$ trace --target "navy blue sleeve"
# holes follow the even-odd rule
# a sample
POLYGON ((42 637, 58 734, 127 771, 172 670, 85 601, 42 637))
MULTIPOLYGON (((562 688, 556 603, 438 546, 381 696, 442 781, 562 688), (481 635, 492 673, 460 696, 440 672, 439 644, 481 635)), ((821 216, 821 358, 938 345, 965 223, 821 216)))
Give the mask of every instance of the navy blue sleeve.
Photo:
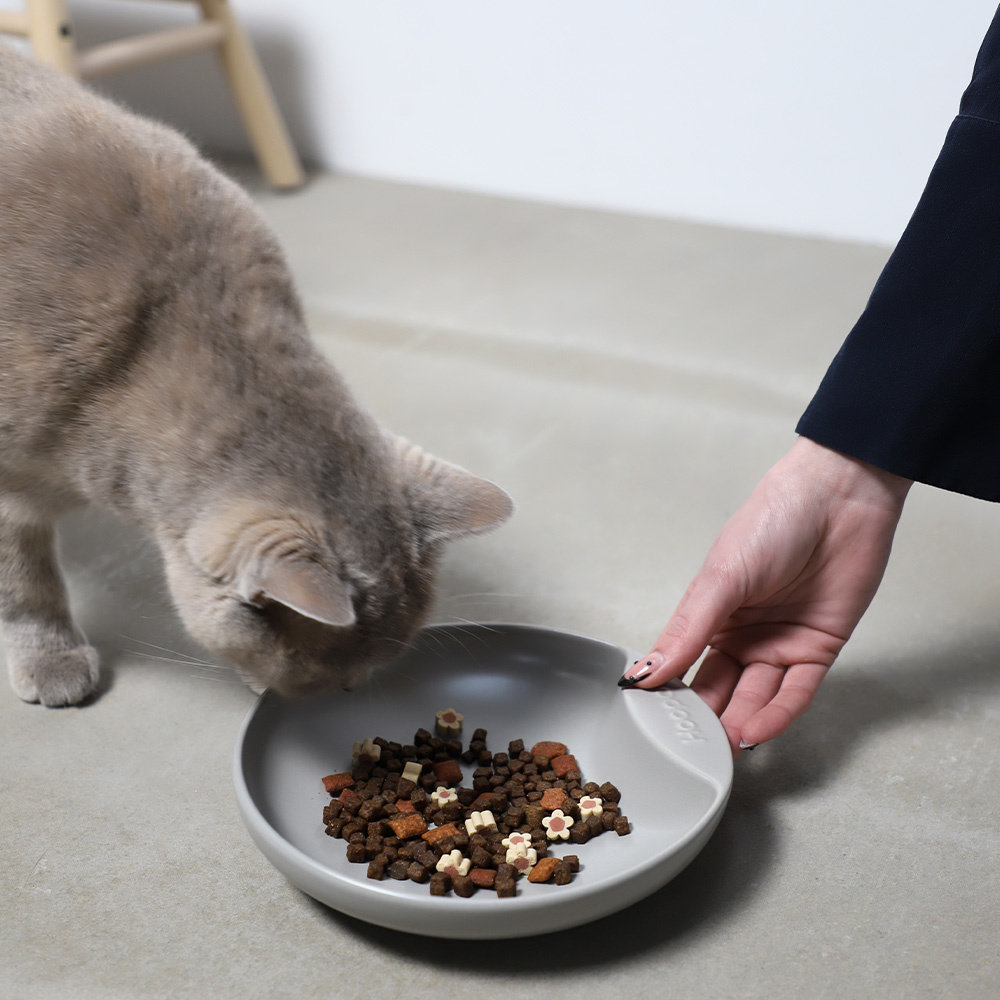
POLYGON ((879 278, 864 311, 832 363, 796 429, 801 435, 907 478, 989 500, 1000 500, 1000 9, 981 47, 970 83, 913 216, 879 278))

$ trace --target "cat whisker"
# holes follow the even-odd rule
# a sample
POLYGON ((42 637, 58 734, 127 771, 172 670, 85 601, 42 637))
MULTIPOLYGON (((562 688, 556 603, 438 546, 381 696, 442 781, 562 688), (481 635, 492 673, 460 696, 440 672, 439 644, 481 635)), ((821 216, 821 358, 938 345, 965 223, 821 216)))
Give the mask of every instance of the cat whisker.
POLYGON ((500 630, 485 623, 455 615, 448 624, 460 625, 465 625, 476 629, 498 634, 500 630))
POLYGON ((219 683, 236 685, 242 683, 231 674, 228 676, 214 676, 203 673, 191 673, 189 676, 199 679, 207 680, 219 683))
POLYGON ((525 597, 526 595, 520 593, 493 591, 486 591, 482 592, 469 592, 461 594, 450 594, 446 596, 445 600, 449 602, 454 601, 488 598, 520 599, 525 597))
MULTIPOLYGON (((158 650, 162 653, 171 654, 172 657, 177 658, 175 662, 189 662, 196 665, 214 667, 218 665, 204 659, 173 649, 166 647, 122 633, 120 633, 121 637, 132 643, 136 643, 158 650)), ((153 655, 151 654, 144 654, 140 651, 136 650, 139 655, 153 655)))
POLYGON ((211 663, 187 660, 175 657, 165 656, 161 654, 154 654, 139 650, 127 651, 132 655, 142 657, 147 659, 178 664, 190 667, 195 667, 210 670, 222 670, 211 663))

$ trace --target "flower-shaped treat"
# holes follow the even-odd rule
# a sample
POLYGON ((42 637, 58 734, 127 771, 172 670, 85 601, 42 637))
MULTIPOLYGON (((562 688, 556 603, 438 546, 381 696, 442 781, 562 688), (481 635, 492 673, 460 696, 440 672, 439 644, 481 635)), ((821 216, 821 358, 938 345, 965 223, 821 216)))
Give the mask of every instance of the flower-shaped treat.
POLYGON ((441 710, 436 713, 436 728, 440 736, 454 736, 461 731, 464 718, 464 716, 452 708, 446 708, 441 710))
POLYGON ((555 809, 549 816, 542 818, 542 825, 545 827, 547 836, 549 840, 555 840, 560 839, 565 840, 569 838, 569 828, 573 825, 574 821, 572 817, 566 816, 561 809, 555 809))
POLYGON ((603 810, 602 799, 599 797, 585 796, 579 800, 579 805, 581 817, 585 819, 591 816, 602 816, 603 810))
POLYGON ((501 842, 502 846, 508 849, 508 854, 511 850, 518 851, 526 851, 530 848, 532 843, 530 834, 518 832, 513 832, 507 837, 503 838, 501 842))
POLYGON ((514 867, 518 874, 524 875, 531 871, 537 861, 537 851, 533 848, 522 849, 520 848, 508 848, 505 858, 506 862, 514 867))
POLYGON ((436 865, 436 870, 447 874, 452 877, 463 876, 467 875, 471 867, 471 861, 465 858, 457 848, 448 854, 443 855, 438 861, 436 865))
POLYGON ((439 807, 442 807, 458 800, 457 791, 453 788, 442 786, 438 786, 435 791, 431 792, 430 798, 433 803, 439 807))

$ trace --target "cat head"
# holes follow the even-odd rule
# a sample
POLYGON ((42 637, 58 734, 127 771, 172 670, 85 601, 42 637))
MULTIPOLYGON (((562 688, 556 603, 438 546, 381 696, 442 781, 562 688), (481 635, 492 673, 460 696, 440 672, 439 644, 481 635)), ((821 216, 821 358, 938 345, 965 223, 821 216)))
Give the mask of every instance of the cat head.
POLYGON ((496 485, 430 455, 400 439, 391 438, 383 471, 368 488, 365 505, 319 512, 318 505, 276 502, 261 497, 219 496, 174 544, 165 546, 168 581, 182 620, 190 633, 214 655, 232 663, 251 686, 293 696, 358 686, 374 669, 399 655, 426 617, 431 604, 436 566, 443 545, 451 539, 490 530, 512 513, 511 498, 496 485))

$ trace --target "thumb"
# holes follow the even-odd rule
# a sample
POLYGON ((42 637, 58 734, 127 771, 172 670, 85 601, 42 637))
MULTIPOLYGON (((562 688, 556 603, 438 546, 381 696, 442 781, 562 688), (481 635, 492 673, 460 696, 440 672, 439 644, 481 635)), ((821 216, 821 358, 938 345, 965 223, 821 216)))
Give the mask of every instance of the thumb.
POLYGON ((619 683, 622 687, 638 686, 647 689, 655 688, 683 675, 699 658, 714 636, 742 602, 743 596, 737 575, 729 568, 706 564, 691 583, 676 609, 650 651, 634 663, 619 683))

